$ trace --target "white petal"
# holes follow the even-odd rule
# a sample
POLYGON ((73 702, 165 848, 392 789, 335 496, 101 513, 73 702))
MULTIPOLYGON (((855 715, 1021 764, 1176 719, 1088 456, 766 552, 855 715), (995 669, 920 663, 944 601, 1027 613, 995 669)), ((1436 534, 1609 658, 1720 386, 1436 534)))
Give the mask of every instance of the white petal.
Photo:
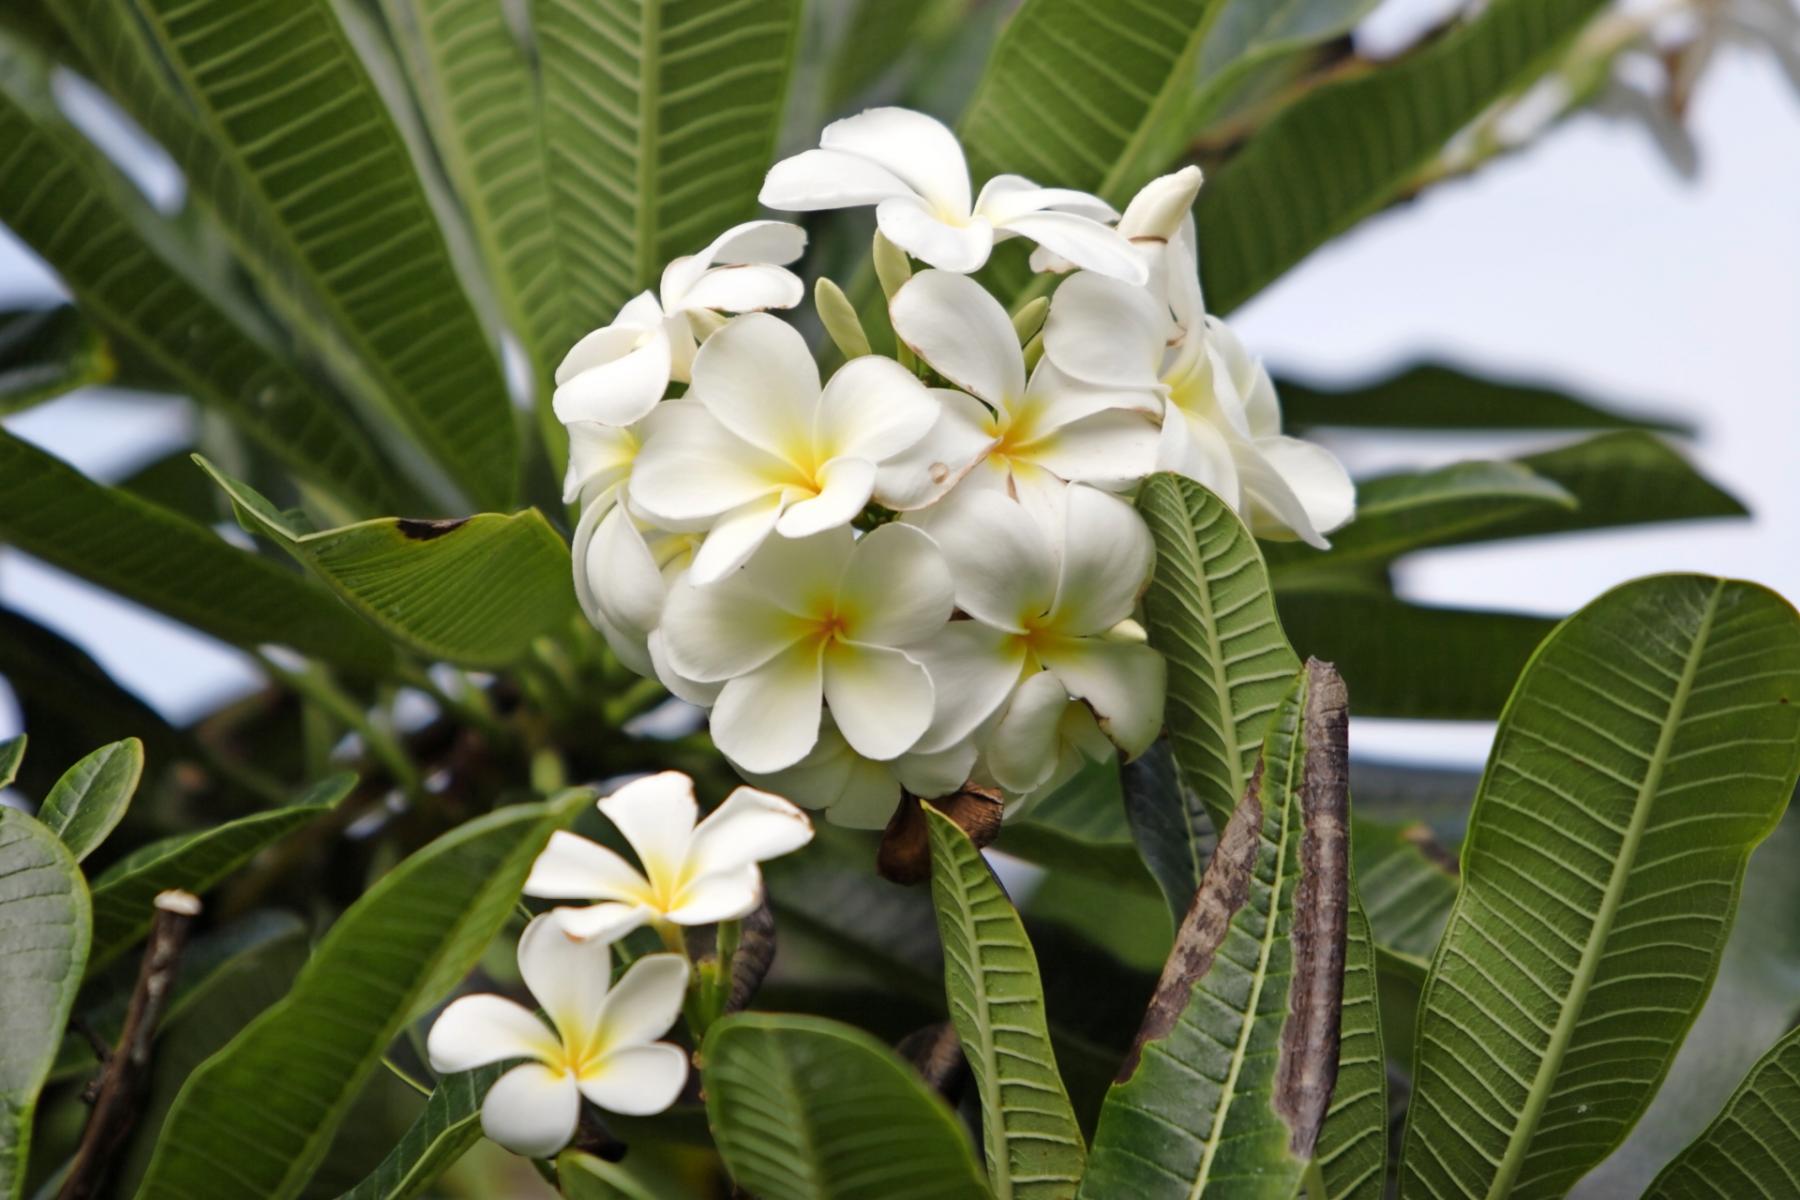
POLYGON ((1159 438, 1157 457, 1158 469, 1176 472, 1205 486, 1236 512, 1242 505, 1240 479, 1231 443, 1224 434, 1208 422, 1172 405, 1165 418, 1159 438))
POLYGON ((522 890, 524 895, 548 899, 617 900, 634 902, 649 891, 648 882, 637 869, 611 849, 573 833, 559 830, 553 832, 547 845, 535 861, 522 890))
POLYGON ((919 443, 938 418, 938 401, 919 379, 892 359, 867 354, 842 365, 824 389, 815 426, 815 443, 820 452, 831 457, 853 457, 879 463, 919 443))
POLYGON ((557 386, 553 395, 553 412, 561 422, 593 421, 616 426, 632 425, 647 415, 668 390, 671 376, 671 350, 668 338, 660 324, 641 343, 621 357, 579 371, 557 386))
POLYGON ((1026 621, 1048 612, 1054 599, 1055 565, 1050 542, 1022 506, 991 491, 959 492, 928 512, 924 527, 943 552, 955 584, 957 606, 992 627, 1023 633, 1026 621))
POLYGON ((622 358, 643 340, 644 335, 654 330, 663 320, 664 315, 654 296, 647 291, 636 296, 623 307, 613 322, 590 332, 577 341, 558 365, 553 377, 555 383, 562 384, 584 371, 622 358))
POLYGON ((895 512, 913 511, 931 505, 956 486, 995 443, 989 410, 977 399, 949 388, 929 389, 939 402, 938 414, 926 435, 909 449, 879 465, 873 498, 895 512))
POLYGON ((752 600, 756 600, 805 621, 807 630, 834 602, 858 541, 853 530, 844 525, 804 538, 774 538, 767 543, 726 586, 752 600))
POLYGON ((434 1023, 427 1037, 427 1056, 433 1071, 452 1074, 512 1058, 552 1058, 560 1052, 560 1041, 534 1013, 515 1002, 496 995, 480 994, 461 997, 446 1007, 434 1023))
POLYGON ((648 1116, 664 1111, 674 1103, 685 1083, 689 1066, 687 1054, 678 1047, 663 1043, 625 1048, 607 1055, 580 1080, 580 1094, 604 1110, 631 1116, 648 1116))
POLYGON ((1065 687, 1055 675, 1046 671, 1037 673, 1019 685, 999 722, 988 735, 983 748, 984 762, 997 783, 1010 792, 1027 793, 1040 786, 1056 767, 1059 750, 1057 731, 1060 718, 1069 701, 1065 687))
POLYGON ((692 778, 678 771, 666 771, 627 783, 597 803, 600 812, 618 828, 638 856, 652 882, 676 876, 685 857, 698 814, 692 778))
POLYGON ((914 750, 919 754, 933 754, 965 740, 997 710, 1019 681, 1025 658, 1025 646, 1016 636, 972 620, 951 621, 937 635, 908 649, 909 654, 924 665, 934 684, 935 704, 933 722, 914 750))
POLYGON ((717 682, 703 683, 682 675, 668 663, 666 641, 661 629, 653 632, 646 638, 645 649, 651 665, 650 673, 675 697, 691 705, 701 708, 709 708, 715 703, 722 684, 717 682))
POLYGON ((964 154, 953 132, 939 121, 918 112, 895 107, 874 108, 826 125, 819 142, 824 149, 856 154, 885 168, 933 205, 949 213, 964 215, 970 212, 970 184, 964 154))
POLYGON ((854 828, 882 828, 892 814, 899 799, 899 786, 885 765, 861 757, 851 749, 827 716, 816 747, 796 766, 770 775, 751 776, 758 784, 792 798, 797 803, 807 807, 828 809, 827 820, 854 828))
POLYGON ((1176 238, 1183 222, 1189 215, 1203 180, 1201 168, 1191 165, 1152 180, 1136 193, 1118 222, 1118 231, 1128 239, 1168 242, 1176 238))
POLYGON ((767 174, 758 199, 765 206, 779 211, 802 212, 875 204, 890 197, 911 194, 910 186, 885 168, 857 155, 821 149, 805 151, 776 163, 767 174))
POLYGON ((700 875, 724 874, 789 853, 810 842, 814 832, 805 814, 783 797, 751 787, 739 787, 697 827, 689 852, 690 869, 700 875))
POLYGON ((735 313, 748 313, 761 310, 793 308, 804 299, 804 286, 798 276, 783 267, 763 263, 716 267, 706 272, 684 293, 681 302, 685 309, 707 309, 735 313))
POLYGON ((1040 648, 1040 657, 1071 694, 1087 702, 1105 734, 1129 757, 1143 752, 1155 739, 1163 721, 1165 693, 1165 664, 1160 654, 1143 644, 1089 638, 1056 643, 1040 648))
POLYGON ((701 683, 724 681, 757 669, 787 648, 804 633, 792 616, 748 589, 736 578, 709 586, 698 586, 690 577, 673 587, 660 624, 670 665, 682 675, 701 683))
POLYGON ((933 705, 933 685, 924 668, 900 651, 868 645, 837 642, 825 654, 823 687, 833 718, 849 745, 859 754, 878 761, 890 759, 912 747, 931 724, 933 705))
POLYGON ((668 593, 663 576, 645 540, 625 506, 615 506, 596 524, 590 525, 590 516, 585 514, 572 542, 572 554, 576 567, 576 593, 583 608, 596 623, 609 623, 620 629, 644 633, 656 628, 668 593))
POLYGON ((573 1075, 534 1063, 519 1066, 501 1076, 489 1091, 480 1112, 484 1135, 514 1153, 534 1158, 551 1158, 572 1139, 579 1119, 580 1095, 573 1075))
POLYGON ((686 307, 713 308, 722 306, 684 301, 696 281, 716 264, 787 264, 799 258, 804 251, 807 239, 805 231, 792 223, 774 220, 755 220, 737 225, 723 232, 698 254, 672 260, 664 269, 660 284, 661 298, 667 311, 671 313, 686 307))
POLYGON ((517 950, 517 961, 526 986, 558 1030, 565 1045, 585 1036, 609 988, 612 960, 609 942, 571 938, 561 918, 552 912, 533 918, 521 935, 517 950))
POLYGON ((711 736, 721 752, 747 772, 765 773, 778 771, 801 760, 817 740, 822 700, 821 660, 816 644, 795 645, 752 672, 731 679, 722 690, 711 717, 711 736))
POLYGON ((1256 440, 1254 458, 1239 458, 1253 528, 1265 535, 1289 530, 1314 547, 1324 549, 1329 545, 1322 535, 1346 523, 1354 513, 1355 488, 1342 464, 1323 447, 1293 438, 1279 437, 1256 440))
POLYGON ((889 310, 898 336, 946 379, 998 407, 1023 393, 1026 381, 1022 349, 1006 311, 995 298, 971 278, 944 271, 922 271, 902 286, 893 299, 889 310))
POLYGON ((1235 332, 1220 319, 1208 316, 1205 323, 1206 343, 1217 364, 1221 364, 1242 409, 1246 433, 1257 439, 1279 436, 1282 429, 1278 399, 1267 371, 1249 352, 1235 332))
POLYGON ((949 224, 928 203, 911 196, 899 196, 881 201, 876 207, 877 224, 883 236, 896 246, 932 266, 951 272, 964 273, 975 271, 986 263, 994 243, 994 230, 985 218, 976 218, 964 224, 949 224))
POLYGON ((650 1042, 666 1033, 679 1017, 689 980, 689 965, 679 954, 655 953, 640 958, 629 967, 597 1008, 596 1019, 600 1042, 611 1050, 650 1042))
POLYGON ((817 367, 800 332, 767 313, 749 313, 733 319, 704 342, 693 364, 693 392, 717 421, 741 439, 784 461, 792 461, 797 449, 810 446, 821 390, 817 367))
POLYGON ((722 515, 708 532, 695 556, 690 572, 691 581, 697 585, 713 584, 740 568, 765 542, 781 521, 786 506, 780 493, 760 497, 722 515))
POLYGON ((1014 216, 998 228, 1003 232, 1025 236, 1079 267, 1117 278, 1141 288, 1149 279, 1146 266, 1127 241, 1113 229, 1086 217, 1064 212, 1043 211, 1014 216))
POLYGON ((876 473, 876 466, 865 458, 839 457, 826 462, 816 474, 822 488, 816 496, 787 505, 774 527, 782 536, 793 539, 803 538, 847 525, 861 513, 871 499, 876 473))
POLYGON ((914 527, 889 523, 865 535, 855 544, 839 590, 838 610, 847 620, 846 634, 851 640, 885 646, 905 646, 936 633, 950 618, 956 595, 948 564, 931 538, 914 527))
POLYGON ((754 865, 723 873, 700 876, 683 888, 678 904, 666 914, 667 919, 677 924, 692 926, 715 924, 722 921, 739 919, 752 911, 762 902, 763 892, 760 872, 754 865))
POLYGON ((1141 413, 1116 410, 1106 411, 1066 424, 1028 446, 1030 461, 1065 480, 1122 489, 1153 472, 1156 463, 1160 432, 1152 420, 1141 413))
POLYGON ((1071 486, 1065 493, 1062 551, 1056 597, 1051 618, 1057 631, 1078 636, 1103 633, 1129 616, 1149 578, 1154 561, 1154 543, 1146 523, 1133 507, 1117 498, 1087 486, 1071 486))
POLYGON ((992 177, 983 187, 976 203, 975 211, 999 227, 1014 217, 1052 209, 1073 213, 1094 221, 1110 223, 1120 216, 1109 204, 1092 194, 1064 188, 1045 188, 1020 175, 1003 174, 992 177))
POLYGON ((657 414, 674 409, 648 436, 634 463, 630 485, 631 504, 658 521, 678 527, 686 523, 716 517, 777 491, 786 465, 734 436, 698 404, 664 404, 657 414))
POLYGON ((1162 360, 1172 321, 1145 289, 1085 270, 1069 278, 1055 293, 1043 333, 1045 355, 1063 371, 1080 380, 1119 389, 1141 388, 1159 391, 1162 360))
POLYGON ((892 764, 893 771, 908 791, 923 798, 936 798, 956 792, 969 780, 978 755, 972 741, 964 740, 934 754, 910 752, 895 759, 892 764))
POLYGON ((589 500, 628 477, 639 447, 638 437, 629 430, 596 422, 580 421, 568 424, 569 460, 564 482, 563 502, 572 504, 586 492, 589 500))
POLYGON ((649 922, 657 914, 652 907, 639 903, 606 902, 579 908, 567 907, 552 910, 569 937, 610 945, 649 922))

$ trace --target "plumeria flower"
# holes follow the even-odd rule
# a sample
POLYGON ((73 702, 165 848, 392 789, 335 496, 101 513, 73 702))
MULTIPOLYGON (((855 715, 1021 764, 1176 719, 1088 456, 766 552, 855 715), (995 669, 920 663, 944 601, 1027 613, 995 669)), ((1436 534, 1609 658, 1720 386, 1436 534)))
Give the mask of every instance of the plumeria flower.
POLYGON ((815 746, 795 765, 767 775, 749 773, 746 777, 757 786, 772 789, 806 808, 824 810, 827 821, 850 828, 879 829, 886 825, 899 802, 901 786, 889 764, 865 758, 852 748, 827 715, 815 746))
POLYGON ((795 261, 805 249, 806 235, 799 227, 780 221, 752 221, 729 229, 698 254, 672 260, 664 270, 658 292, 645 291, 626 303, 612 323, 578 341, 556 370, 553 408, 562 422, 591 421, 614 426, 630 425, 644 417, 665 395, 671 382, 688 382, 697 344, 718 321, 718 314, 795 307, 805 295, 801 280, 781 265, 795 261))
MULTIPOLYGON (((1046 358, 1028 377, 1018 336, 1001 304, 971 278, 942 271, 923 271, 899 289, 889 308, 899 337, 940 374, 972 395, 943 394, 945 417, 924 442, 935 462, 955 461, 974 445, 980 453, 957 490, 992 490, 1011 495, 1035 509, 1047 510, 1068 480, 1108 487, 1127 487, 1154 469, 1157 435, 1153 417, 1162 407, 1161 386, 1151 377, 1135 388, 1078 382, 1046 358)), ((1122 338, 1137 339, 1142 355, 1161 350, 1161 331, 1147 335, 1141 322, 1097 312, 1090 324, 1059 323, 1057 337, 1108 344, 1122 338)), ((1119 283, 1120 290, 1142 295, 1142 291, 1119 283)))
POLYGON ((1088 705, 1067 695, 1063 681, 1048 669, 1026 679, 1008 699, 991 728, 981 736, 984 747, 983 771, 1003 792, 1006 819, 1016 819, 1077 774, 1086 761, 1103 761, 1114 753, 1114 746, 1088 705))
POLYGON ((742 565, 772 532, 792 540, 849 524, 877 494, 879 468, 922 440, 939 420, 940 403, 917 378, 890 359, 868 355, 849 361, 821 389, 818 369, 800 333, 772 316, 754 313, 733 320, 707 341, 694 360, 692 395, 700 404, 679 410, 645 442, 630 479, 633 501, 650 517, 671 528, 710 528, 691 568, 694 582, 711 584, 742 565))
POLYGON ((1168 394, 1155 465, 1196 479, 1234 507, 1260 536, 1299 538, 1320 549, 1329 547, 1324 535, 1349 520, 1354 510, 1354 487, 1342 465, 1321 446, 1282 435, 1279 403, 1267 373, 1223 322, 1204 313, 1196 269, 1178 241, 1167 246, 1170 308, 1166 311, 1145 292, 1084 271, 1059 287, 1046 324, 1045 357, 1075 379, 1140 387, 1160 384, 1168 394), (1095 320, 1125 321, 1135 327, 1134 335, 1102 339, 1091 335, 1095 320))
POLYGON ((1048 530, 1023 507, 991 492, 968 495, 931 529, 952 570, 958 607, 975 620, 952 626, 964 630, 958 677, 951 683, 938 726, 939 737, 952 742, 975 731, 1010 698, 1013 709, 985 739, 987 767, 1007 790, 1024 794, 1041 785, 1056 765, 1056 755, 1041 755, 1042 727, 1058 728, 1068 696, 1083 702, 1107 738, 1129 757, 1141 753, 1154 740, 1163 716, 1164 663, 1128 619, 1150 575, 1155 553, 1149 530, 1131 505, 1086 485, 1066 487, 1048 530), (1051 711, 1025 721, 1020 705, 1029 698, 1051 711), (1029 745, 1015 734, 1019 729, 1031 734, 1029 745))
MULTIPOLYGON (((1145 265, 1148 277, 1147 288, 1155 296, 1167 294, 1163 277, 1165 260, 1164 247, 1177 240, 1186 246, 1191 257, 1195 253, 1196 235, 1191 211, 1204 177, 1199 167, 1190 165, 1176 172, 1153 179, 1137 192, 1114 228, 1127 240, 1145 265)), ((1029 263, 1034 271, 1064 273, 1078 268, 1074 263, 1041 246, 1034 250, 1029 263)))
POLYGON ((968 165, 954 134, 939 121, 914 111, 891 107, 872 109, 826 126, 819 147, 778 162, 769 172, 759 198, 764 205, 780 211, 808 211, 875 205, 878 228, 890 242, 932 266, 965 274, 984 266, 996 241, 1023 235, 1076 265, 1142 284, 1145 269, 1126 241, 1106 224, 1118 215, 1098 197, 1069 189, 1043 188, 1018 175, 999 175, 988 181, 972 204, 968 165))
POLYGON ((949 570, 931 539, 913 527, 889 523, 858 539, 844 526, 804 539, 771 539, 735 576, 709 587, 696 586, 692 576, 673 590, 662 619, 670 663, 682 675, 701 682, 724 682, 711 718, 711 734, 720 751, 745 771, 767 774, 801 762, 817 741, 824 703, 848 745, 867 758, 887 761, 911 749, 932 722, 935 692, 927 671, 908 649, 941 630, 952 614, 954 590, 949 570))
POLYGON ((739 919, 758 907, 763 895, 759 863, 797 849, 810 841, 814 833, 806 816, 781 796, 740 786, 705 820, 699 821, 692 779, 680 772, 664 772, 629 783, 598 803, 599 810, 619 829, 638 856, 642 871, 608 848, 574 834, 558 830, 537 859, 523 889, 526 895, 547 899, 596 901, 586 907, 555 909, 561 928, 572 937, 610 943, 644 924, 694 926, 739 919))
POLYGON ((612 987, 610 944, 568 937, 553 913, 534 918, 518 941, 518 964, 526 984, 549 1018, 548 1023, 522 1005, 494 994, 469 995, 453 1001, 438 1018, 426 1039, 429 1063, 439 1074, 460 1072, 511 1059, 531 1060, 504 1073, 488 1092, 481 1110, 482 1129, 489 1138, 520 1155, 549 1158, 568 1144, 577 1127, 581 1098, 614 1113, 639 1116, 663 1112, 676 1100, 688 1076, 688 1057, 680 1047, 654 1040, 669 1030, 681 1011, 688 980, 688 963, 678 954, 653 954, 637 960, 612 987))

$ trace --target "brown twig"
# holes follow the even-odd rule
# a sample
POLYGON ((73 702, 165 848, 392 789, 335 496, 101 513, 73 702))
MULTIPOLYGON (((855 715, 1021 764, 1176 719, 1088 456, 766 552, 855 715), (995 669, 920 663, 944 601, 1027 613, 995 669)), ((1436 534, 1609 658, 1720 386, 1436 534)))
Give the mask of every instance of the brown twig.
POLYGON ((108 1168, 115 1162, 136 1120, 142 1089, 147 1086, 153 1037, 175 984, 181 954, 194 917, 200 912, 200 901, 192 893, 170 889, 155 898, 155 916, 118 1046, 105 1061, 98 1092, 71 1169, 58 1195, 60 1200, 84 1200, 97 1194, 108 1168))

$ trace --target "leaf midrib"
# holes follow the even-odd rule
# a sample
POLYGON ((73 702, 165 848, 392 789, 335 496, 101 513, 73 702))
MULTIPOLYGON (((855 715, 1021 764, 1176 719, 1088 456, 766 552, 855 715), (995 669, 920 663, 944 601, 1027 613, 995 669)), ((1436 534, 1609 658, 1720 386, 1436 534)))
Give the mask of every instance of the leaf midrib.
POLYGON ((1718 580, 1714 585, 1687 655, 1655 747, 1638 790, 1635 805, 1585 947, 1529 1092, 1487 1193, 1488 1200, 1505 1200, 1529 1152, 1530 1144, 1547 1103, 1606 948, 1630 876, 1678 727, 1682 721, 1696 673, 1713 625, 1724 583, 1718 580))

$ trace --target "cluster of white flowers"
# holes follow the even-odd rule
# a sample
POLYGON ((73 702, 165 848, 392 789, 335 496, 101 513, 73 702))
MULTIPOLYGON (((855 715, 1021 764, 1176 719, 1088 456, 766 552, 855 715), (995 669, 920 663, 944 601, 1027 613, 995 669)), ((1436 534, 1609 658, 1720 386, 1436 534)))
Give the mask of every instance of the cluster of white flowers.
MULTIPOLYGON (((1152 540, 1128 497, 1151 471, 1174 470, 1205 483, 1263 535, 1297 537, 1315 545, 1352 514, 1353 486, 1324 449, 1284 436, 1269 376, 1201 302, 1191 207, 1201 181, 1195 167, 1152 181, 1119 216, 1097 197, 1005 175, 989 180, 974 200, 963 153, 949 130, 927 116, 887 107, 830 124, 819 146, 775 165, 761 198, 786 212, 874 205, 879 255, 925 263, 882 272, 898 357, 857 353, 825 381, 801 333, 765 310, 794 308, 805 289, 787 266, 804 251, 804 232, 780 221, 750 221, 665 269, 658 295, 647 291, 575 347, 558 372, 555 407, 571 433, 567 499, 583 505, 574 545, 576 589, 586 612, 624 662, 710 712, 713 741, 743 774, 853 827, 884 824, 904 788, 934 798, 973 783, 1001 791, 1012 814, 1067 779, 1084 759, 1143 752, 1161 726, 1164 666, 1131 616, 1153 566, 1152 540), (1050 301, 1014 318, 975 278, 997 240, 1030 238, 1035 269, 1064 274, 1050 301)), ((847 354, 867 343, 844 313, 820 313, 847 354)))

